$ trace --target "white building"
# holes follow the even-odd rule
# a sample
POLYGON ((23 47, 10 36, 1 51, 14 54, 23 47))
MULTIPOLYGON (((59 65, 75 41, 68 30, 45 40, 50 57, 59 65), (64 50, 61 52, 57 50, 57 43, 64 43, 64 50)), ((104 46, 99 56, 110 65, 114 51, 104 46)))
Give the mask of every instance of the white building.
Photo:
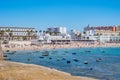
POLYGON ((37 40, 32 41, 33 44, 46 43, 49 44, 47 43, 57 44, 70 43, 71 41, 71 36, 69 34, 65 34, 57 35, 58 36, 54 35, 46 34, 45 35, 39 36, 37 40), (37 42, 38 42, 39 43, 37 43, 37 42))
POLYGON ((0 37, 1 40, 7 40, 5 39, 12 40, 29 40, 37 38, 36 37, 35 28, 23 27, 0 27, 0 35, 1 39, 0 37))
POLYGON ((99 36, 89 36, 89 40, 91 40, 103 42, 120 42, 120 36, 106 36, 103 35, 99 36))
POLYGON ((61 34, 67 34, 67 30, 66 27, 51 27, 46 29, 48 30, 46 31, 51 32, 57 32, 61 34))
POLYGON ((72 29, 74 30, 71 30, 70 35, 71 35, 71 39, 74 40, 80 40, 81 39, 81 35, 80 31, 76 30, 72 29))

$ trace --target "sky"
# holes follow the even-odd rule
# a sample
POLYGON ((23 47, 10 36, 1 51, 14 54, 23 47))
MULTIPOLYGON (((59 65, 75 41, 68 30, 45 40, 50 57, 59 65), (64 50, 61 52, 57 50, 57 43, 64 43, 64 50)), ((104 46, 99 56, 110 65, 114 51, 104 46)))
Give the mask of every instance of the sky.
POLYGON ((91 26, 103 26, 116 25, 120 25, 120 0, 0 0, 0 26, 8 26, 27 27, 33 27, 37 30, 44 30, 48 27, 65 27, 69 30, 74 29, 82 31, 84 27, 85 27, 89 24, 91 26))

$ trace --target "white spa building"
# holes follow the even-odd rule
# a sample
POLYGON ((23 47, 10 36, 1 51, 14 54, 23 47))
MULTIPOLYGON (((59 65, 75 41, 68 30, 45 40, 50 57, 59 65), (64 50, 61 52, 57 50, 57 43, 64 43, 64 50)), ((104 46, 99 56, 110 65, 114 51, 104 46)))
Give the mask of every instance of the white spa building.
MULTIPOLYGON (((71 37, 67 32, 67 31, 66 27, 50 27, 52 28, 47 28, 47 30, 46 30, 48 33, 38 35, 37 43, 38 42, 43 43, 46 44, 44 43, 49 44, 67 44, 71 42, 71 37), (51 34, 52 32, 53 34, 51 34), (54 34, 54 33, 55 33, 56 34, 54 34)), ((32 42, 34 43, 37 41, 33 42, 35 41, 32 42)))

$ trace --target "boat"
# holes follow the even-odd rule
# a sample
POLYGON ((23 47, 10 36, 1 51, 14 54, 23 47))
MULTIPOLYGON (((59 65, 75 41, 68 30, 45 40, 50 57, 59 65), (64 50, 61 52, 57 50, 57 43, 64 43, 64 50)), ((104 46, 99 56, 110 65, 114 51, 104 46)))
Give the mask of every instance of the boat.
POLYGON ((103 59, 99 58, 95 60, 97 61, 95 62, 98 62, 103 61, 101 60, 103 59))
POLYGON ((48 59, 53 59, 51 57, 48 59))
POLYGON ((72 61, 67 61, 67 64, 70 64, 71 62, 72 61))
POLYGON ((63 51, 66 53, 68 53, 68 51, 63 51))
POLYGON ((76 55, 76 53, 71 53, 74 55, 76 55))
POLYGON ((86 50, 85 52, 92 52, 90 50, 86 50))
POLYGON ((102 53, 105 53, 105 51, 101 50, 102 53))
POLYGON ((42 51, 42 56, 49 56, 49 52, 48 51, 44 51, 43 53, 42 51))
POLYGON ((33 51, 33 53, 37 53, 41 51, 33 51))
POLYGON ((29 58, 26 60, 31 61, 31 59, 29 58))
POLYGON ((66 60, 65 56, 64 58, 63 56, 62 60, 66 60))
POLYGON ((88 62, 86 61, 84 61, 84 64, 88 64, 88 62))
POLYGON ((45 58, 42 56, 38 57, 41 58, 45 58))
POLYGON ((3 55, 3 57, 9 57, 7 55, 3 55))
POLYGON ((57 58, 57 61, 60 61, 60 58, 57 58))
POLYGON ((11 60, 11 58, 4 58, 4 60, 11 60))
POLYGON ((74 58, 72 59, 76 62, 80 61, 78 59, 74 58))
POLYGON ((8 50, 2 53, 7 54, 13 54, 17 52, 15 51, 10 51, 8 50))

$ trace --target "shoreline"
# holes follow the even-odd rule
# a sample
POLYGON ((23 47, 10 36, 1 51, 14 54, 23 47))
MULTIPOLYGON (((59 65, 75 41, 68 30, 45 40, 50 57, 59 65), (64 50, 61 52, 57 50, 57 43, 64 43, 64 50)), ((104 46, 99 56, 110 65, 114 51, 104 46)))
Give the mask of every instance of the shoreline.
MULTIPOLYGON (((50 75, 54 77, 56 77, 56 73, 57 75, 58 73, 62 76, 67 76, 67 78, 63 79, 60 77, 57 79, 48 78, 48 80, 69 80, 67 79, 72 80, 96 80, 98 79, 87 77, 88 76, 83 77, 85 76, 74 76, 69 73, 62 71, 56 69, 43 66, 39 65, 32 64, 28 64, 17 62, 4 61, 0 61, 0 67, 1 69, 1 64, 7 63, 7 67, 6 65, 7 68, 10 67, 10 69, 20 69, 18 68, 22 65, 30 66, 34 68, 34 67, 43 68, 41 69, 46 71, 45 75, 46 73, 47 75, 47 71, 49 73, 50 71, 50 75), (17 67, 13 65, 17 65, 19 67, 15 68, 17 67), (53 75, 54 72, 55 75, 53 75), (10 64, 12 65, 9 65, 10 64)), ((50 46, 48 45, 44 45, 43 48, 36 46, 32 46, 31 48, 30 43, 29 41, 28 44, 24 44, 28 46, 22 46, 23 47, 19 48, 21 46, 14 47, 12 47, 11 43, 9 48, 8 46, 7 48, 3 46, 5 45, 2 45, 2 50, 4 51, 8 50, 13 51, 24 50, 40 50, 44 49, 45 50, 47 46, 50 46), (23 48, 25 47, 25 49, 23 48)), ((47 48, 47 50, 50 49, 58 49, 61 47, 52 46, 51 48, 51 46, 47 48)), ((12 73, 12 71, 7 70, 10 72, 15 75, 18 75, 14 73, 12 73)), ((26 79, 24 80, 28 80, 30 79, 26 79)), ((33 80, 35 79, 31 79, 29 80, 33 80)), ((20 44, 22 45, 25 43, 20 44)), ((1 78, 1 73, 0 76, 1 78)), ((68 48, 67 46, 66 48, 68 48)), ((6 72, 5 74, 7 74, 6 72)), ((9 77, 11 77, 10 75, 9 77)), ((47 80, 46 78, 45 80, 47 80)), ((28 71, 27 72, 28 74, 28 71)))
POLYGON ((44 50, 48 49, 46 50, 55 49, 63 49, 78 48, 119 48, 120 47, 120 43, 108 43, 100 44, 96 42, 97 43, 83 42, 73 42, 69 44, 43 44, 38 46, 36 45, 31 45, 31 42, 29 41, 22 41, 24 42, 20 41, 14 41, 16 42, 12 41, 8 44, 2 44, 2 50, 5 51, 7 50, 12 51, 16 51, 23 50, 21 51, 28 50, 44 50))
MULTIPOLYGON (((93 44, 86 43, 88 44, 81 42, 77 42, 69 44, 64 44, 60 45, 56 44, 55 45, 47 44, 41 46, 37 46, 33 45, 31 47, 30 42, 27 43, 26 44, 22 43, 23 44, 16 43, 14 44, 20 45, 18 46, 14 46, 13 48, 13 45, 14 43, 10 44, 9 43, 9 47, 3 47, 6 45, 2 45, 2 50, 4 51, 8 50, 12 51, 16 51, 23 50, 21 51, 28 50, 46 50, 47 49, 48 50, 55 49, 53 50, 58 49, 63 49, 78 48, 96 48, 100 47, 103 48, 107 48, 111 46, 111 47, 115 48, 113 47, 120 47, 120 43, 118 44, 113 43, 109 44, 108 45, 110 46, 93 44)), ((32 64, 28 64, 16 62, 11 62, 9 63, 16 64, 25 64, 23 65, 34 67, 38 67, 43 69, 47 71, 55 71, 56 73, 59 72, 62 74, 60 75, 68 75, 69 77, 73 76, 71 77, 80 78, 78 79, 70 79, 73 80, 86 80, 84 79, 88 80, 98 80, 94 78, 90 78, 86 76, 85 77, 79 76, 74 76, 66 72, 60 71, 56 69, 52 68, 54 69, 51 68, 39 65, 32 64), (83 79, 81 79, 82 77, 83 79)), ((69 80, 67 79, 60 79, 60 78, 57 80, 69 80)), ((53 79, 48 79, 51 80, 55 80, 53 79)))
POLYGON ((0 75, 0 79, 1 79, 5 80, 3 79, 12 80, 10 79, 15 80, 13 79, 18 80, 37 80, 41 79, 46 80, 97 80, 99 79, 90 78, 90 77, 74 76, 66 72, 60 71, 56 69, 52 68, 54 69, 52 69, 48 67, 41 66, 33 64, 28 64, 15 62, 5 61, 0 61, 0 68, 1 72, 0 75), (35 75, 33 76, 29 75, 31 74, 35 75), (20 77, 20 76, 22 76, 24 77, 20 77), (7 74, 7 79, 6 77, 7 74), (39 76, 38 74, 39 72, 39 76), (20 75, 18 74, 22 74, 20 75), (18 75, 19 77, 18 79, 18 75))

